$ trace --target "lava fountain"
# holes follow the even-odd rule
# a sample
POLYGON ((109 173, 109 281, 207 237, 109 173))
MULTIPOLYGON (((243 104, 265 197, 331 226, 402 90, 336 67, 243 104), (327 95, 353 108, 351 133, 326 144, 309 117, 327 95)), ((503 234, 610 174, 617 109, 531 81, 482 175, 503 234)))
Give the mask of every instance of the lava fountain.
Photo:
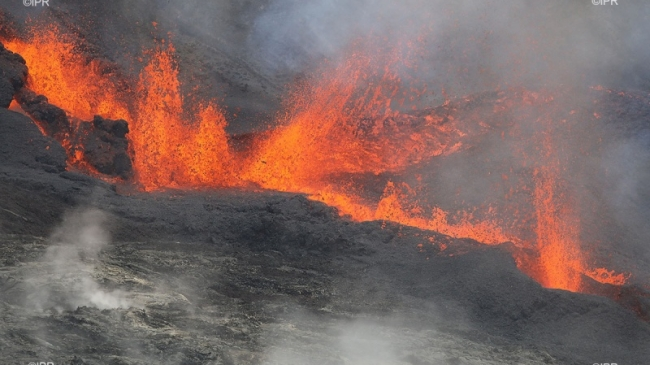
POLYGON ((248 150, 235 152, 229 145, 224 114, 215 102, 192 103, 183 99, 174 47, 167 41, 144 53, 146 61, 137 77, 122 77, 111 64, 85 57, 79 47, 79 42, 51 26, 29 32, 40 36, 24 40, 3 40, 8 49, 24 56, 29 70, 28 87, 79 120, 91 120, 94 115, 127 120, 130 127, 129 139, 136 183, 144 192, 170 188, 189 189, 257 186, 266 189, 307 194, 310 198, 337 208, 340 213, 356 221, 385 220, 438 232, 457 238, 470 238, 486 244, 509 242, 532 249, 536 254, 514 253, 519 268, 545 287, 581 292, 583 275, 603 283, 623 285, 627 277, 602 268, 588 269, 579 240, 579 220, 569 206, 570 197, 561 191, 560 160, 553 156, 553 136, 548 132, 543 139, 540 162, 532 176, 532 207, 520 209, 534 212, 534 225, 513 229, 499 225, 496 221, 516 221, 515 217, 499 217, 499 210, 486 207, 481 219, 468 212, 448 213, 439 207, 425 203, 414 188, 403 182, 385 181, 382 195, 374 197, 365 193, 363 184, 346 180, 342 176, 399 174, 409 167, 471 147, 466 137, 477 138, 491 129, 479 120, 458 120, 449 109, 409 110, 403 105, 419 91, 406 87, 397 70, 408 63, 399 49, 360 42, 351 46, 344 62, 324 66, 319 73, 296 86, 286 99, 284 112, 278 114, 274 129, 257 135, 248 150), (533 229, 536 243, 520 239, 517 233, 533 229))
MULTIPOLYGON (((226 121, 219 107, 212 103, 200 107, 195 117, 188 118, 184 108, 177 68, 174 59, 174 47, 170 44, 165 46, 164 42, 154 49, 146 52, 149 60, 140 73, 136 81, 128 80, 117 73, 114 65, 107 62, 88 58, 79 50, 80 42, 52 25, 29 32, 33 36, 27 40, 12 39, 4 41, 6 48, 23 56, 29 69, 28 86, 34 92, 47 96, 49 102, 63 109, 71 117, 77 120, 91 120, 96 115, 112 119, 123 119, 129 121, 131 131, 129 135, 137 181, 145 191, 171 187, 180 188, 225 186, 234 186, 230 164, 232 157, 228 147, 226 134, 224 129, 226 121)), ((72 146, 72 141, 64 140, 61 144, 72 146)))

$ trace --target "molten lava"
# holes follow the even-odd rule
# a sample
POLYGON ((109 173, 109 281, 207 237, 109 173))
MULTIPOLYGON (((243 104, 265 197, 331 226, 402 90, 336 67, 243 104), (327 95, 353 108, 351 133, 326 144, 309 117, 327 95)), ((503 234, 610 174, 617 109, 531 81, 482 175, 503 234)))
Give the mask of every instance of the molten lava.
MULTIPOLYGON (((245 179, 257 182, 265 188, 287 191, 304 191, 306 187, 312 187, 315 191, 321 188, 321 184, 332 175, 344 173, 370 173, 375 174, 398 170, 431 157, 453 151, 461 133, 449 124, 443 124, 431 118, 425 125, 416 125, 417 121, 393 108, 393 100, 401 89, 399 76, 391 69, 395 61, 384 64, 382 68, 372 64, 378 61, 365 53, 351 52, 351 56, 340 66, 330 69, 301 87, 289 97, 287 116, 278 121, 280 126, 269 138, 260 142, 258 152, 251 165, 246 167, 242 175, 245 179)), ((396 59, 393 54, 379 59, 396 59)))
POLYGON ((200 188, 256 185, 266 189, 307 194, 310 198, 338 208, 341 214, 357 221, 386 220, 442 233, 456 238, 470 238, 489 245, 510 242, 534 249, 536 255, 516 257, 519 267, 545 287, 581 291, 583 275, 603 283, 618 285, 625 284, 626 276, 601 268, 588 270, 586 254, 581 250, 579 220, 570 205, 570 197, 560 190, 559 160, 553 156, 552 135, 545 136, 542 164, 534 171, 532 194, 536 242, 526 242, 496 223, 496 210, 487 210, 480 220, 468 212, 447 213, 440 208, 422 202, 416 190, 404 183, 387 182, 382 195, 374 198, 363 193, 363 187, 347 181, 344 177, 352 175, 398 173, 411 166, 441 155, 451 154, 465 147, 464 137, 484 127, 482 119, 458 121, 433 111, 423 111, 419 114, 402 111, 402 100, 407 99, 396 69, 405 62, 395 50, 375 52, 365 47, 354 47, 346 61, 335 67, 326 67, 322 73, 297 87, 287 100, 285 112, 278 118, 275 129, 257 136, 249 150, 237 153, 229 147, 224 114, 216 104, 189 105, 183 100, 173 46, 164 44, 146 53, 147 62, 136 79, 126 82, 104 63, 83 57, 78 42, 51 26, 31 33, 40 35, 28 40, 4 40, 5 47, 25 57, 29 71, 28 87, 79 120, 91 120, 94 115, 128 120, 130 128, 129 139, 137 184, 145 191, 173 188, 200 188))
POLYGON ((183 188, 225 186, 237 185, 233 172, 233 157, 228 146, 225 130, 226 122, 224 115, 218 107, 211 103, 200 109, 195 118, 185 117, 190 114, 184 112, 178 76, 178 70, 173 60, 174 48, 170 44, 166 49, 159 48, 151 52, 151 59, 140 74, 135 100, 132 122, 132 131, 129 136, 133 144, 134 153, 133 157, 137 180, 146 191, 169 187, 183 188))
POLYGON ((55 26, 39 27, 30 32, 31 38, 24 40, 14 39, 2 40, 6 48, 21 55, 26 61, 29 72, 28 83, 29 88, 38 94, 47 96, 51 103, 63 109, 71 115, 83 120, 92 120, 94 115, 101 115, 113 119, 124 119, 129 120, 130 115, 124 99, 125 95, 116 83, 109 67, 100 61, 84 57, 78 49, 79 42, 62 32, 55 26))
POLYGON ((544 287, 562 289, 574 291, 579 291, 582 284, 582 274, 584 270, 583 256, 579 240, 579 223, 574 215, 567 197, 557 191, 559 178, 554 166, 547 166, 535 171, 534 176, 535 183, 534 194, 534 202, 537 224, 536 230, 537 238, 537 251, 539 255, 539 272, 532 274, 544 287))
MULTIPOLYGON (((136 83, 129 85, 124 82, 116 82, 120 77, 113 72, 114 67, 105 62, 88 59, 79 51, 80 43, 51 25, 42 30, 29 32, 40 36, 24 41, 15 39, 4 41, 6 48, 24 56, 29 70, 28 87, 36 93, 48 96, 49 102, 63 109, 78 123, 82 120, 90 121, 96 115, 112 119, 123 119, 130 122, 131 132, 129 136, 132 145, 136 177, 143 189, 148 191, 168 187, 190 188, 195 187, 232 186, 231 157, 224 128, 226 123, 225 118, 219 108, 209 103, 197 113, 196 119, 185 117, 173 46, 159 47, 149 53, 149 62, 143 69, 136 83)), ((67 138, 61 142, 68 151, 71 164, 85 169, 89 168, 71 139, 67 138)))
POLYGON ((425 229, 433 229, 450 236, 470 238, 492 244, 508 241, 507 237, 491 222, 472 223, 471 215, 466 214, 454 224, 447 221, 447 213, 435 207, 428 218, 414 214, 414 208, 407 210, 402 206, 414 197, 407 185, 402 185, 409 193, 404 194, 391 183, 387 183, 383 196, 374 204, 363 199, 351 189, 338 183, 337 175, 394 172, 436 156, 452 153, 460 148, 465 133, 451 121, 430 113, 421 119, 393 109, 393 100, 400 96, 401 84, 399 76, 391 69, 400 62, 396 51, 392 50, 380 60, 391 60, 380 67, 372 64, 377 60, 365 53, 353 52, 346 62, 323 73, 300 88, 290 98, 289 111, 269 137, 259 142, 251 163, 245 166, 241 175, 243 179, 257 183, 264 188, 282 191, 307 193, 311 198, 338 208, 341 213, 357 221, 378 220, 389 220, 425 229))
POLYGON ((386 220, 426 230, 433 230, 455 238, 470 238, 485 244, 497 244, 514 240, 508 236, 492 221, 487 220, 475 222, 471 213, 462 212, 451 221, 448 213, 437 207, 431 208, 429 214, 425 213, 425 209, 419 206, 417 199, 417 192, 405 183, 396 186, 393 182, 388 182, 383 194, 374 211, 370 210, 365 210, 366 215, 349 213, 354 219, 361 221, 378 220, 386 220))

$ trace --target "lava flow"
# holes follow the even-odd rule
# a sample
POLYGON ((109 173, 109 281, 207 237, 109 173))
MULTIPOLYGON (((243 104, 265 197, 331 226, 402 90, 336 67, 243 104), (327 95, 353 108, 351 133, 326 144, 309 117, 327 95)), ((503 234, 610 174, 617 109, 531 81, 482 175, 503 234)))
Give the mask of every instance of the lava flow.
POLYGON ((393 104, 401 104, 401 80, 391 68, 399 64, 398 52, 390 49, 384 57, 371 57, 365 52, 350 52, 351 56, 342 64, 321 74, 291 96, 287 115, 279 122, 280 126, 266 139, 259 141, 251 163, 244 167, 242 178, 257 183, 264 188, 282 191, 307 193, 311 198, 338 208, 341 213, 357 221, 378 220, 389 220, 425 229, 431 229, 455 237, 465 237, 491 244, 501 243, 510 240, 491 222, 472 223, 467 214, 456 223, 449 222, 445 212, 437 208, 432 211, 431 217, 426 218, 414 213, 418 209, 405 210, 404 206, 411 198, 389 181, 379 201, 373 204, 359 197, 351 187, 342 185, 337 177, 342 174, 377 174, 397 171, 439 155, 449 154, 461 148, 464 132, 453 122, 431 113, 419 118, 394 109, 393 104), (388 60, 381 67, 372 63, 378 60, 388 60))
MULTIPOLYGON (((173 47, 169 42, 145 53, 149 61, 131 82, 116 82, 117 76, 101 63, 82 56, 77 42, 65 36, 54 27, 30 32, 40 36, 25 40, 5 40, 5 47, 25 57, 29 71, 28 87, 79 120, 91 120, 94 115, 127 120, 130 128, 129 139, 136 183, 145 191, 173 188, 185 189, 255 185, 266 189, 307 194, 310 198, 335 207, 355 221, 386 220, 442 233, 456 238, 470 238, 486 244, 497 244, 509 241, 521 246, 534 248, 535 257, 515 257, 521 269, 545 287, 581 291, 583 275, 600 282, 621 285, 625 283, 625 276, 601 268, 589 270, 579 240, 579 221, 568 207, 567 198, 556 190, 559 183, 557 160, 537 168, 532 178, 534 182, 532 203, 535 214, 536 243, 526 242, 496 223, 497 210, 488 209, 481 220, 466 212, 447 213, 443 209, 420 202, 417 191, 405 183, 384 181, 383 193, 379 197, 364 193, 364 187, 349 181, 345 176, 397 174, 409 167, 436 157, 456 153, 466 147, 465 136, 476 133, 476 121, 460 121, 433 111, 409 112, 403 110, 402 102, 407 97, 395 67, 404 63, 395 50, 376 52, 365 47, 355 46, 346 61, 335 67, 326 67, 322 73, 298 86, 286 102, 286 110, 276 122, 276 128, 255 138, 249 150, 237 153, 230 148, 225 130, 226 119, 220 108, 212 101, 195 106, 183 99, 173 47)), ((549 141, 545 141, 546 151, 553 149, 549 141)))

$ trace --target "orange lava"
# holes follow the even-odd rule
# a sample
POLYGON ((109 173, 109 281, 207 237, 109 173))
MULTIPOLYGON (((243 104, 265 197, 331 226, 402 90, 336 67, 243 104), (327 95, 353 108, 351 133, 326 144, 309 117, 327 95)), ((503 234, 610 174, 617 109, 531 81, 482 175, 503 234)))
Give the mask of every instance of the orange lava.
MULTIPOLYGON (((528 273, 533 277, 543 286, 549 288, 563 289, 573 291, 579 291, 582 285, 582 274, 584 270, 583 254, 580 247, 579 234, 579 225, 571 210, 570 204, 562 194, 558 193, 556 184, 559 179, 554 169, 546 167, 535 172, 534 202, 536 213, 537 225, 536 229, 537 239, 536 247, 539 255, 539 271, 528 273)), ((530 268, 519 268, 526 272, 530 268)))
POLYGON ((405 194, 389 182, 379 202, 373 204, 362 199, 345 187, 337 183, 336 176, 341 174, 364 173, 376 174, 399 171, 409 166, 436 156, 451 153, 460 148, 464 134, 457 126, 432 114, 424 117, 422 122, 393 108, 394 99, 398 98, 401 84, 399 77, 390 68, 400 61, 393 50, 380 60, 390 60, 380 66, 372 64, 378 60, 362 52, 353 52, 346 62, 321 74, 318 78, 300 88, 291 96, 288 114, 278 123, 282 126, 275 129, 267 139, 258 142, 257 151, 242 171, 242 178, 268 189, 309 194, 310 198, 338 208, 341 214, 346 215, 357 221, 378 220, 389 220, 424 229, 433 229, 454 237, 472 238, 490 244, 505 242, 509 239, 491 222, 472 223, 472 218, 468 213, 453 223, 448 222, 447 213, 438 208, 434 209, 429 217, 418 216, 413 208, 407 210, 403 205, 412 198, 412 190, 405 194))
MULTIPOLYGON (((26 61, 29 70, 28 87, 38 94, 46 95, 51 103, 61 108, 78 123, 82 120, 89 121, 96 115, 111 119, 124 119, 129 121, 131 143, 136 177, 143 189, 148 191, 168 187, 183 188, 232 185, 231 173, 228 169, 231 157, 224 128, 227 122, 220 109, 210 102, 192 118, 187 118, 184 111, 177 68, 173 60, 174 46, 160 47, 150 52, 149 62, 143 69, 133 90, 123 84, 118 88, 116 81, 117 76, 109 72, 111 68, 104 62, 87 59, 78 51, 79 43, 53 26, 49 26, 32 33, 39 36, 25 41, 15 39, 3 41, 6 48, 21 55, 26 61)), ((92 169, 83 161, 82 153, 70 139, 61 141, 69 155, 69 163, 84 170, 92 169)))
POLYGON ((259 143, 258 151, 251 163, 241 174, 244 179, 256 182, 265 188, 287 191, 319 190, 323 181, 332 175, 344 173, 368 173, 377 174, 388 171, 397 171, 425 159, 452 151, 461 134, 450 124, 443 124, 431 117, 426 125, 415 126, 411 118, 394 109, 394 100, 399 94, 401 83, 399 77, 391 68, 397 62, 395 54, 389 54, 378 59, 390 61, 378 66, 377 59, 364 52, 351 52, 350 57, 341 65, 323 72, 319 78, 310 80, 290 96, 286 115, 277 122, 281 126, 274 130, 269 138, 259 143))
POLYGON ((597 269, 586 271, 584 274, 594 280, 604 284, 616 285, 620 286, 625 284, 628 280, 630 278, 630 274, 621 273, 617 274, 612 270, 609 270, 605 268, 595 268, 597 269))
POLYGON ((433 230, 455 238, 470 238, 482 243, 492 245, 515 240, 503 232, 494 222, 487 220, 480 221, 473 219, 472 214, 463 213, 450 219, 449 214, 438 207, 432 207, 428 213, 417 204, 417 193, 406 184, 402 183, 397 186, 393 182, 388 182, 378 203, 374 204, 362 202, 360 198, 348 193, 338 192, 329 187, 309 196, 311 199, 323 202, 338 209, 341 214, 348 216, 356 221, 365 221, 382 220, 396 222, 401 224, 426 230, 433 230))
POLYGON ((26 114, 25 113, 21 106, 14 100, 12 100, 10 104, 8 109, 13 111, 18 112, 22 114, 26 114))
POLYGON ((190 113, 184 111, 177 68, 173 60, 174 48, 170 44, 166 49, 159 48, 151 52, 151 59, 140 74, 129 136, 134 152, 133 157, 137 180, 146 191, 169 187, 180 188, 207 187, 236 185, 232 169, 233 157, 228 146, 225 130, 226 122, 224 115, 218 107, 210 102, 193 117, 189 117, 190 113))
MULTIPOLYGON (((345 175, 394 173, 437 156, 453 153, 461 148, 468 130, 451 118, 443 118, 430 111, 419 116, 402 111, 402 82, 394 70, 405 63, 397 51, 388 49, 377 53, 359 45, 354 46, 346 61, 335 67, 328 67, 316 78, 307 80, 289 96, 285 112, 277 121, 277 128, 257 137, 248 151, 235 153, 229 146, 224 114, 215 103, 191 106, 184 102, 172 44, 161 45, 145 54, 148 61, 130 87, 115 82, 116 77, 100 62, 84 58, 77 50, 78 44, 52 26, 32 33, 40 36, 26 41, 12 40, 4 41, 7 48, 22 55, 26 59, 29 72, 28 86, 74 117, 83 120, 91 120, 94 115, 127 120, 136 181, 144 191, 172 188, 202 188, 256 185, 266 189, 307 194, 310 198, 338 208, 339 212, 356 221, 385 220, 434 231, 458 238, 470 238, 486 244, 497 244, 509 241, 524 244, 499 226, 496 219, 477 219, 470 213, 449 214, 438 207, 421 204, 416 190, 405 184, 387 183, 380 198, 374 200, 358 193, 360 187, 342 184, 345 175)), ((558 190, 559 162, 552 156, 550 139, 543 141, 547 164, 538 167, 533 178, 535 184, 533 192, 537 242, 532 245, 539 256, 516 258, 522 270, 546 287, 580 292, 583 274, 602 283, 623 285, 627 277, 601 268, 591 270, 586 267, 587 258, 581 250, 579 238, 580 228, 567 196, 558 190)))
POLYGON ((119 92, 107 68, 103 68, 101 62, 83 57, 77 50, 79 44, 71 37, 65 35, 53 26, 48 26, 29 33, 39 35, 24 41, 16 39, 2 40, 6 48, 21 55, 26 61, 29 72, 28 83, 30 89, 39 94, 46 95, 50 103, 56 105, 72 115, 82 120, 92 120, 94 115, 101 115, 113 119, 126 119, 130 116, 119 92))

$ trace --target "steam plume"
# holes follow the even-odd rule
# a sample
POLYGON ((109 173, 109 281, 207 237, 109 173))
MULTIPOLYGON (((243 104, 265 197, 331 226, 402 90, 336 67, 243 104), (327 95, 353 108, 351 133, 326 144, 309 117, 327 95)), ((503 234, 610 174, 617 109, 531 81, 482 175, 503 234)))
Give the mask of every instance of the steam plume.
POLYGON ((49 240, 50 244, 42 260, 47 275, 43 284, 43 278, 31 278, 30 282, 41 282, 32 295, 29 303, 41 310, 52 308, 59 310, 72 309, 82 306, 92 306, 101 309, 128 307, 130 303, 121 291, 107 291, 101 288, 99 284, 94 278, 94 272, 99 263, 99 254, 110 242, 110 236, 105 227, 107 223, 107 215, 98 209, 79 209, 67 215, 60 226, 56 228, 49 240))

